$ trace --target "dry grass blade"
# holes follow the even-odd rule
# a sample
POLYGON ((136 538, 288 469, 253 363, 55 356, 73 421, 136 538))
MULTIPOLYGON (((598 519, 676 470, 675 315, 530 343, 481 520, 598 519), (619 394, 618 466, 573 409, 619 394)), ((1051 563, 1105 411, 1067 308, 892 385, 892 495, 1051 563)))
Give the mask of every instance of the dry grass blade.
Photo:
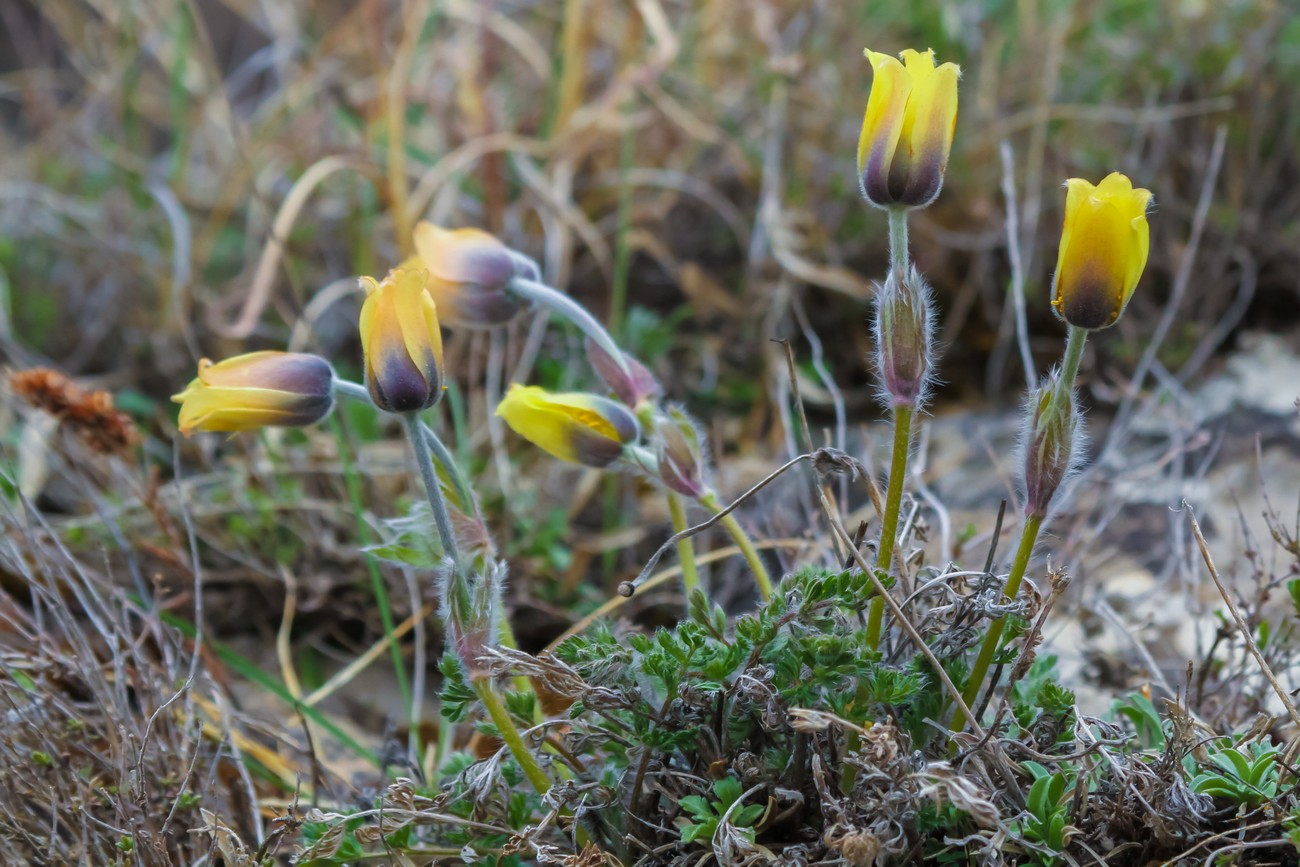
POLYGON ((1280 683, 1259 649, 1250 629, 1229 592, 1222 582, 1198 522, 1190 506, 1184 502, 1198 548, 1211 577, 1243 639, 1248 650, 1289 716, 1297 731, 1300 732, 1300 715, 1289 693, 1280 683))

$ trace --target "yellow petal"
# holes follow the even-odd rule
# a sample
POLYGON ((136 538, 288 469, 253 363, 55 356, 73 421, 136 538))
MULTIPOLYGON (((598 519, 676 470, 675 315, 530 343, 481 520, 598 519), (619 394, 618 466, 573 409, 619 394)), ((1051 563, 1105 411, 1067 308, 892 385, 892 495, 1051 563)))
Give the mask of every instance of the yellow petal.
POLYGON ((1093 328, 1105 327, 1117 320, 1130 300, 1145 267, 1149 253, 1149 227, 1145 215, 1151 199, 1151 191, 1133 187, 1129 177, 1115 171, 1095 186, 1083 179, 1075 178, 1068 181, 1065 219, 1059 253, 1053 307, 1072 324, 1093 328))
POLYGON ((859 140, 857 159, 859 173, 864 179, 864 185, 885 183, 902 131, 906 106, 912 86, 911 79, 901 62, 892 56, 865 49, 864 53, 871 63, 873 70, 873 79, 859 140))
POLYGON ((1100 329, 1113 324, 1123 310, 1134 251, 1131 223, 1117 207, 1109 202, 1090 196, 1077 205, 1076 210, 1068 215, 1069 231, 1060 248, 1053 307, 1070 324, 1089 329, 1100 329))
POLYGON ((393 270, 387 277, 385 291, 388 300, 391 319, 385 321, 384 327, 393 327, 400 338, 408 357, 422 367, 427 354, 428 341, 420 298, 424 291, 424 273, 417 271, 393 270))
POLYGON ((187 436, 194 430, 237 432, 256 429, 267 426, 305 424, 318 419, 319 414, 314 409, 320 405, 320 399, 270 389, 205 387, 186 391, 178 421, 179 429, 187 436))
POLYGON ((900 151, 905 149, 906 161, 895 156, 895 163, 902 164, 906 172, 906 185, 901 195, 907 204, 927 204, 938 193, 948 161, 957 117, 960 68, 954 63, 945 63, 936 68, 932 50, 922 53, 909 49, 902 52, 905 68, 912 81, 912 88, 906 107, 899 145, 900 151))
POLYGON ((579 457, 567 428, 572 422, 570 418, 550 405, 545 392, 538 387, 514 385, 497 407, 497 414, 518 434, 553 456, 569 462, 579 462, 579 457))
POLYGON ((414 235, 414 245, 422 264, 433 276, 447 281, 472 284, 488 289, 501 287, 517 274, 515 261, 506 245, 494 236, 480 229, 470 228, 448 230, 423 221, 417 225, 414 235))
POLYGON ((497 414, 517 433, 555 457, 571 462, 597 466, 609 465, 622 451, 622 446, 636 438, 636 421, 627 409, 612 401, 593 395, 578 393, 549 393, 539 387, 513 385, 497 409, 497 414))

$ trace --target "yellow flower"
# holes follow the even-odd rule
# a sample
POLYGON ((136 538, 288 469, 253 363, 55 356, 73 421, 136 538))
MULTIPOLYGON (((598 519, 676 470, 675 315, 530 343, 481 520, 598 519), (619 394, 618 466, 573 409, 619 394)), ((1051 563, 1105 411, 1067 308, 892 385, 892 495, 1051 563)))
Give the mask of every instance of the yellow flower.
POLYGON ((936 67, 932 49, 922 53, 908 48, 901 53, 902 60, 866 49, 865 54, 873 66, 873 80, 859 141, 858 170, 863 196, 878 207, 925 207, 936 198, 942 185, 954 134, 958 103, 957 86, 961 68, 950 61, 936 67))
POLYGON ((1109 175, 1095 186, 1083 179, 1074 178, 1067 181, 1067 196, 1063 230, 1054 280, 1052 306, 1057 315, 1073 326, 1093 330, 1109 327, 1120 317, 1131 298, 1147 262, 1149 250, 1149 226, 1145 215, 1152 195, 1147 189, 1135 189, 1127 176, 1117 172, 1109 175))
POLYGON ((416 255, 404 263, 403 267, 425 268, 428 273, 426 286, 436 304, 442 320, 451 325, 487 327, 505 324, 528 305, 526 300, 509 293, 508 282, 518 276, 535 279, 539 276, 530 261, 512 251, 494 236, 474 228, 447 230, 427 222, 420 222, 413 233, 416 255))
POLYGON ((315 355, 272 351, 260 351, 241 355, 215 363, 205 358, 200 361, 197 376, 182 392, 171 398, 180 405, 179 428, 187 438, 194 430, 234 432, 252 430, 268 426, 303 426, 316 423, 327 416, 333 405, 333 370, 327 361, 315 355))
POLYGON ((625 445, 634 441, 638 435, 637 421, 631 412, 613 400, 586 393, 549 393, 538 386, 524 386, 513 384, 495 412, 517 433, 550 454, 563 460, 595 467, 606 467, 622 455, 625 445))
POLYGON ((421 270, 394 269, 380 283, 369 277, 360 278, 368 294, 360 313, 360 335, 365 357, 366 382, 374 403, 382 409, 397 413, 417 412, 433 405, 442 397, 442 341, 436 305, 426 287, 427 273, 421 270))

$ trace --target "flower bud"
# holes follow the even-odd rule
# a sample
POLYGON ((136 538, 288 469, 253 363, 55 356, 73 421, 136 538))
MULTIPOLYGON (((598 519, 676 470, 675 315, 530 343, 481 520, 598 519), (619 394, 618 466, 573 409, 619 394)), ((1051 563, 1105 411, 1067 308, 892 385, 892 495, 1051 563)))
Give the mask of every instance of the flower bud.
POLYGON ((197 376, 183 391, 170 399, 181 404, 178 425, 187 438, 194 430, 230 432, 247 431, 269 426, 307 426, 323 420, 333 408, 333 370, 327 361, 315 355, 272 351, 261 351, 241 355, 215 363, 205 358, 200 361, 197 376))
POLYGON ((393 269, 380 283, 369 277, 360 278, 368 294, 360 314, 360 335, 365 357, 366 382, 372 399, 379 408, 395 413, 417 412, 436 404, 442 395, 442 340, 436 304, 425 286, 426 272, 419 270, 393 269))
POLYGON ((884 395, 892 406, 918 407, 925 402, 932 374, 933 314, 929 287, 916 269, 909 266, 905 280, 900 278, 896 270, 891 270, 884 285, 876 294, 875 340, 876 344, 876 361, 884 395))
POLYGON ((951 148, 958 106, 957 85, 961 69, 951 62, 935 67, 933 51, 920 52, 910 49, 901 52, 902 60, 866 49, 865 54, 873 66, 873 80, 858 146, 858 173, 862 193, 870 203, 883 208, 898 206, 915 208, 927 206, 939 195, 951 148))
POLYGON ((662 394, 661 386, 647 368, 629 354, 621 353, 626 370, 598 343, 589 337, 584 341, 588 360, 598 376, 623 403, 630 407, 636 408, 644 402, 658 399, 662 394))
POLYGON ((1026 514, 1047 518, 1055 495, 1075 469, 1075 462, 1081 450, 1081 427, 1073 395, 1062 380, 1060 370, 1054 370, 1039 386, 1031 396, 1025 413, 1026 423, 1022 438, 1024 453, 1023 475, 1026 514))
POLYGON ((552 455, 566 461, 601 468, 606 467, 622 455, 625 445, 635 441, 640 432, 635 417, 618 402, 587 393, 549 393, 540 387, 513 385, 495 411, 515 432, 552 455))
POLYGON ((456 566, 448 562, 441 571, 439 584, 440 612, 447 632, 446 642, 458 659, 468 681, 489 675, 484 662, 489 648, 497 645, 498 625, 501 621, 500 603, 505 575, 505 565, 490 559, 484 566, 485 574, 468 577, 455 573, 456 566))
POLYGON ((414 233, 415 257, 408 262, 428 271, 426 287, 434 300, 442 320, 448 324, 470 327, 490 327, 505 324, 529 305, 527 301, 508 292, 508 282, 516 277, 539 279, 536 267, 531 261, 513 251, 492 235, 474 228, 447 230, 428 222, 419 222, 414 233))
POLYGON ((1130 179, 1121 173, 1112 173, 1095 186, 1081 178, 1068 179, 1064 223, 1053 286, 1052 306, 1057 315, 1071 325, 1092 330, 1102 329, 1114 324, 1122 314, 1134 291, 1147 262, 1149 247, 1149 226, 1145 215, 1152 195, 1147 189, 1133 189, 1130 179))
POLYGON ((670 490, 696 500, 709 489, 705 475, 707 465, 704 452, 704 446, 694 425, 684 412, 672 407, 667 414, 659 417, 655 426, 659 477, 670 490))

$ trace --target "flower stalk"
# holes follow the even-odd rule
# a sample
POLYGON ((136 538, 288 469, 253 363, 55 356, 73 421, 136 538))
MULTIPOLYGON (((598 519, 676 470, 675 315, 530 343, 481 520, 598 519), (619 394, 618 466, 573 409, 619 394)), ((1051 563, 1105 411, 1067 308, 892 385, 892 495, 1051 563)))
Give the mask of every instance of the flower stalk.
MULTIPOLYGON (((913 414, 912 408, 905 406, 896 406, 894 412, 894 443, 885 509, 875 565, 878 571, 892 572, 892 561, 903 487, 910 448, 913 414)), ((872 600, 869 612, 867 634, 868 645, 873 651, 878 649, 881 636, 884 607, 884 599, 878 596, 872 600)))
MULTIPOLYGON (((978 655, 962 697, 967 707, 974 709, 987 672, 1000 643, 1005 627, 1006 617, 1001 617, 992 623, 978 655)), ((1017 552, 1003 590, 1003 596, 1014 600, 1018 594, 1044 519, 1042 515, 1032 514, 1027 517, 1023 527, 1017 552)), ((950 732, 961 732, 968 722, 962 709, 958 708, 949 727, 950 732)))
POLYGON ((1072 395, 1076 383, 1078 372, 1088 336, 1088 329, 1071 325, 1068 330, 1067 344, 1062 363, 1062 379, 1064 387, 1058 393, 1058 400, 1067 399, 1072 395))
POLYGON ((603 326, 581 305, 565 294, 545 284, 517 276, 507 284, 511 292, 544 306, 569 320, 604 350, 627 377, 632 378, 632 372, 626 363, 622 352, 603 326))
MULTIPOLYGON (((698 571, 691 540, 686 537, 676 543, 678 555, 681 566, 683 589, 686 599, 688 614, 691 595, 700 587, 698 571)), ((687 516, 682 496, 672 491, 666 491, 666 498, 672 526, 674 534, 679 534, 688 528, 687 516)))
MULTIPOLYGON (((447 633, 459 642, 465 636, 483 632, 483 624, 462 622, 484 612, 473 611, 473 597, 464 565, 461 560, 454 534, 438 480, 434 471, 428 438, 417 414, 411 413, 404 416, 407 436, 411 443, 445 554, 450 561, 450 572, 445 590, 444 608, 449 618, 447 633)), ((467 667, 466 675, 505 744, 539 794, 545 794, 551 785, 549 779, 527 747, 505 708, 490 676, 467 667)))
MULTIPOLYGON (((729 513, 720 518, 719 522, 729 534, 741 552, 754 574, 761 598, 765 603, 772 595, 772 584, 771 579, 758 551, 738 521, 729 513)), ((707 491, 697 500, 701 505, 716 514, 723 510, 714 491, 707 491)))

